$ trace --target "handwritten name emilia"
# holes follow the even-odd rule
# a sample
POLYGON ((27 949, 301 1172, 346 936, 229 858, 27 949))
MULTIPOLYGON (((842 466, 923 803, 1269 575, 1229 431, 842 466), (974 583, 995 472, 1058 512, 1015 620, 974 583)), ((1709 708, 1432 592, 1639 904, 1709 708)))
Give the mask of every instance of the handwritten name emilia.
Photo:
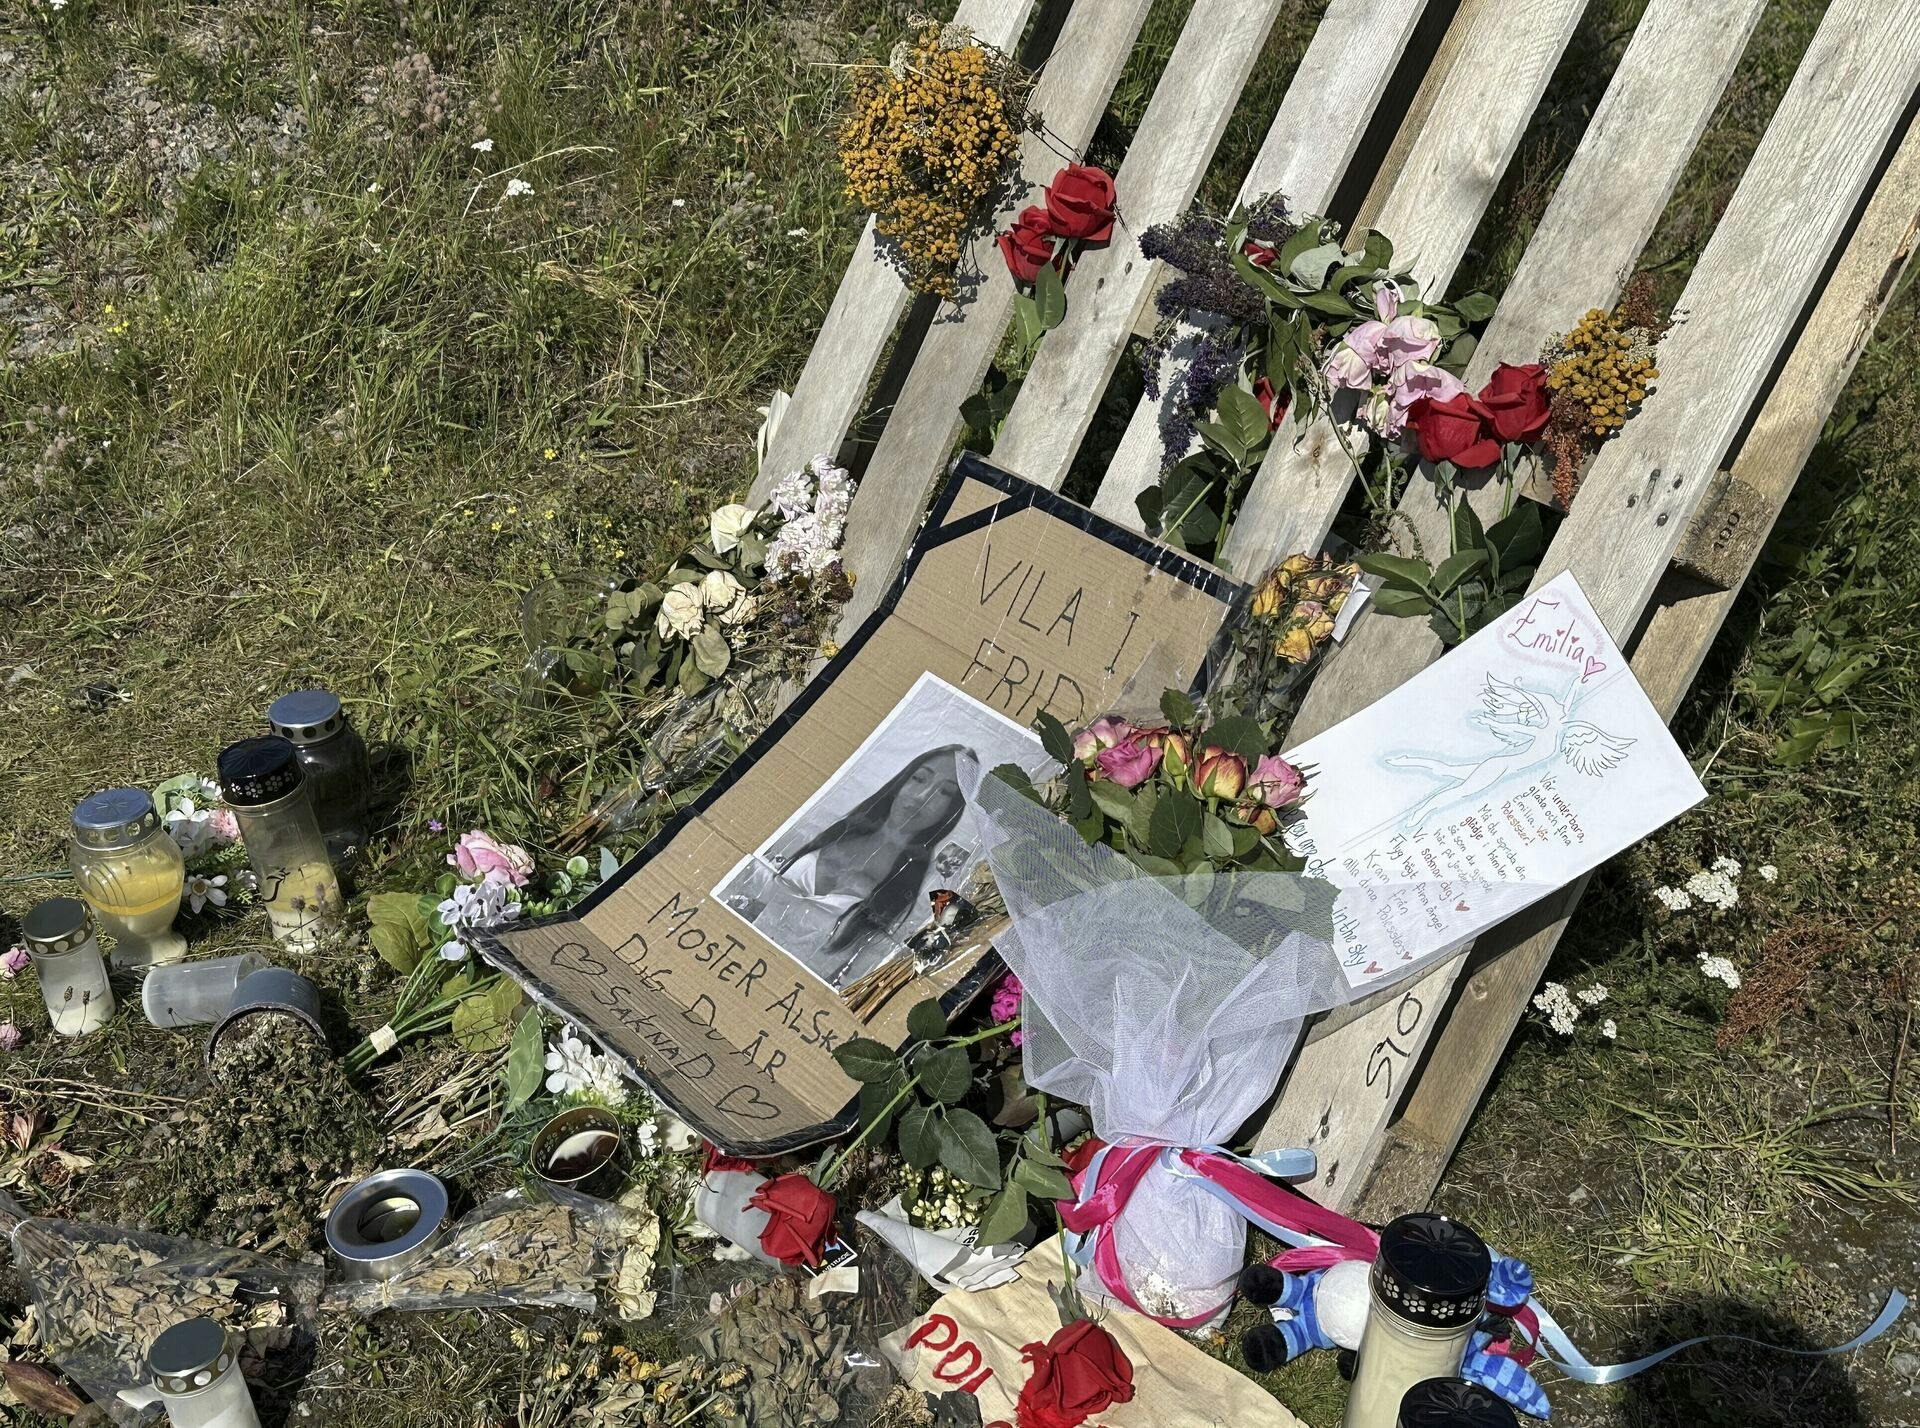
POLYGON ((1537 596, 1532 598, 1514 621, 1507 626, 1503 637, 1514 646, 1567 662, 1579 670, 1578 683, 1583 684, 1606 669, 1606 663, 1594 655, 1590 637, 1582 633, 1577 616, 1569 615, 1557 626, 1552 612, 1562 610, 1562 601, 1537 596))

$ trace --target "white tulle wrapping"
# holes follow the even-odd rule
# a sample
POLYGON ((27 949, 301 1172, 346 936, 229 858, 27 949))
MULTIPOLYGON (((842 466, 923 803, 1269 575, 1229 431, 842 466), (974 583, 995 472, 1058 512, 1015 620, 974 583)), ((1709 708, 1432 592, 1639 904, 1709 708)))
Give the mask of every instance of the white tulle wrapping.
MULTIPOLYGON (((1140 1141, 1192 1148, 1223 1144, 1272 1096, 1308 1016, 1355 998, 1323 933, 1332 887, 1292 873, 1239 873, 1187 879, 1151 877, 1109 848, 1087 844, 1073 828, 995 778, 981 780, 972 808, 1013 925, 995 943, 1024 986, 1025 1078, 1038 1090, 1088 1107, 1096 1135, 1110 1143, 1140 1141)), ((1245 1258, 1245 1222, 1182 1167, 1159 1163, 1146 1173, 1113 1230, 1130 1292, 1150 1314, 1183 1318, 1209 1312, 1227 1299, 1245 1258)))

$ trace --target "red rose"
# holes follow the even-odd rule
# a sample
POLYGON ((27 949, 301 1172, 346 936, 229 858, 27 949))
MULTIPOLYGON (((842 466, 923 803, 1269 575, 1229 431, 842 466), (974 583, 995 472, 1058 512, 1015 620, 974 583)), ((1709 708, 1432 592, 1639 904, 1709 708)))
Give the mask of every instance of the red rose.
POLYGON ((1110 238, 1114 222, 1115 185, 1111 176, 1099 167, 1073 164, 1061 169, 1045 189, 1047 214, 1053 233, 1064 238, 1104 243, 1110 238))
POLYGON ((702 1141, 703 1154, 702 1175, 717 1172, 751 1171, 755 1169, 754 1162, 748 1159, 727 1155, 710 1142, 702 1141))
POLYGON ((768 1255, 784 1264, 817 1266, 822 1260, 821 1250, 836 1210, 835 1198, 801 1173, 790 1173, 768 1180, 749 1198, 749 1206, 768 1212, 770 1222, 760 1235, 760 1246, 768 1255))
POLYGON ((1015 1414, 1020 1428, 1076 1428, 1092 1417, 1134 1397, 1132 1364, 1110 1333, 1098 1325, 1083 1318, 1058 1330, 1046 1344, 1030 1343, 1023 1348, 1023 1358, 1034 1366, 1018 1397, 1015 1414))
POLYGON ((1531 444, 1539 439, 1548 422, 1550 400, 1547 389, 1547 373, 1543 364, 1518 365, 1502 364, 1498 366, 1479 395, 1479 401, 1491 415, 1491 424, 1501 442, 1531 444))
POLYGON ((1429 462, 1450 461, 1463 469, 1476 469, 1490 466, 1501 460, 1501 445, 1491 428, 1491 413, 1474 397, 1463 393, 1445 400, 1422 398, 1411 407, 1407 424, 1415 431, 1421 453, 1429 462))
POLYGON ((1264 376, 1257 379, 1253 386, 1253 394, 1259 402, 1269 421, 1270 430, 1279 428, 1287 410, 1287 397, 1276 392, 1270 380, 1264 376))
POLYGON ((1030 205, 1018 215, 1009 229, 999 235, 997 243, 1009 269, 1016 280, 1022 283, 1032 283, 1041 268, 1054 259, 1054 247, 1046 210, 1030 205))
POLYGON ((1270 266, 1277 258, 1277 248, 1273 244, 1260 240, 1248 239, 1243 242, 1242 253, 1254 266, 1264 268, 1270 266))

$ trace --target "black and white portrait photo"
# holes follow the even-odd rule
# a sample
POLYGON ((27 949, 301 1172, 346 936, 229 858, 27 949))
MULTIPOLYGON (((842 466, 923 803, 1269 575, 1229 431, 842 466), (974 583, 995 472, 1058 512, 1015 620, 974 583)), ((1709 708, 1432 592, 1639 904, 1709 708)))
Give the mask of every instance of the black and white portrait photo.
POLYGON ((982 856, 966 814, 967 795, 995 765, 1014 763, 1036 776, 1051 765, 1034 734, 932 674, 924 674, 845 764, 755 852, 735 865, 713 894, 766 939, 839 991, 878 965, 927 919, 930 892, 941 888, 962 889, 982 856))

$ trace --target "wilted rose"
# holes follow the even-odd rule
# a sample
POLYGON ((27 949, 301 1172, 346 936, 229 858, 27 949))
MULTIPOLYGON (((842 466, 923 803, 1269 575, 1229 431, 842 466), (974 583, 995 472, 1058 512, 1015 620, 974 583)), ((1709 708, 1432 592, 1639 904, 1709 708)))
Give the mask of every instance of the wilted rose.
POLYGON ((741 537, 750 529, 758 512, 742 504, 735 503, 723 506, 713 511, 710 517, 710 543, 715 553, 726 554, 737 546, 741 537))
POLYGON ((1269 378, 1262 376, 1256 380, 1253 386, 1253 395, 1260 404, 1267 418, 1270 430, 1278 428, 1286 413, 1288 405, 1288 395, 1277 393, 1269 378))
POLYGON ((1302 663, 1311 657, 1314 647, 1312 635, 1306 627, 1295 624, 1274 642, 1274 653, 1279 657, 1293 663, 1302 663))
POLYGON ((525 886, 533 869, 533 857, 525 848, 500 842, 481 830, 475 829, 462 836, 457 842, 454 852, 448 855, 447 862, 457 868, 463 877, 476 878, 497 873, 515 887, 525 886))
POLYGON ((717 612, 728 610, 744 593, 744 588, 736 577, 724 570, 709 571, 701 583, 702 600, 707 609, 717 612))
POLYGON ((1249 613, 1256 618, 1271 618, 1279 614, 1284 607, 1289 593, 1289 579, 1283 568, 1276 568, 1268 573, 1257 586, 1250 600, 1249 613))
POLYGON ((1116 716, 1105 716, 1077 732, 1073 739, 1073 752, 1076 759, 1084 763, 1091 762, 1100 751, 1113 747, 1131 735, 1135 731, 1130 722, 1116 716))
POLYGON ((1209 745, 1201 754, 1193 778, 1195 790, 1205 797, 1229 799, 1237 798, 1244 789, 1247 778, 1247 764, 1239 755, 1209 745))
POLYGON ((701 585, 689 580, 673 587, 664 594, 656 621, 657 629, 662 638, 690 639, 704 628, 706 620, 706 606, 701 585))
POLYGON ((1280 755, 1270 754, 1261 757, 1256 763, 1246 787, 1247 794, 1269 808, 1280 809, 1292 806, 1299 801, 1305 787, 1305 779, 1299 770, 1280 755))

